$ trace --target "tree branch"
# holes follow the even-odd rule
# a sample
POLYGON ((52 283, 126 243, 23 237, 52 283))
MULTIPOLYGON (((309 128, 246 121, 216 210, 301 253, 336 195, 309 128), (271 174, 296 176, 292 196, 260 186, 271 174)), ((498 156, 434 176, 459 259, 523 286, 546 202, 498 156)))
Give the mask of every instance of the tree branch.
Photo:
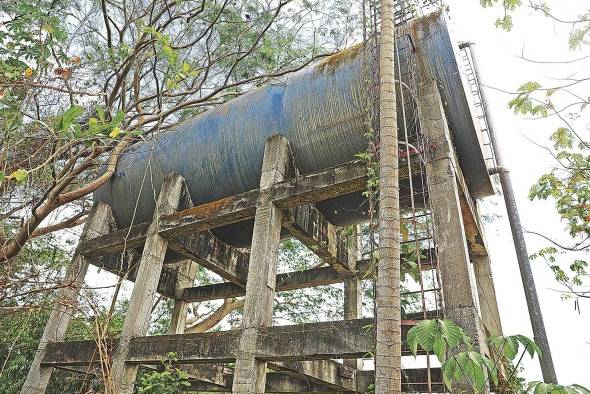
POLYGON ((216 326, 220 322, 228 315, 232 312, 243 307, 244 305, 244 299, 238 300, 232 298, 230 299, 225 299, 222 305, 218 308, 206 318, 203 320, 193 324, 186 327, 184 333, 199 333, 207 331, 216 326))

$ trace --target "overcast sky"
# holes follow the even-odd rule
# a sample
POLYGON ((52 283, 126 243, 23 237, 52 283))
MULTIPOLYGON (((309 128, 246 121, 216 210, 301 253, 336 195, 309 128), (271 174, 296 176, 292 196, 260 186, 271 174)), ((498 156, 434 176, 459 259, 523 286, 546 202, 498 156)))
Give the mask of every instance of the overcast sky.
MULTIPOLYGON (((555 82, 550 77, 565 77, 573 73, 590 69, 589 60, 568 65, 550 65, 527 62, 519 57, 523 49, 528 58, 547 61, 580 58, 581 52, 571 53, 567 47, 568 28, 556 25, 537 13, 524 9, 515 15, 513 30, 509 34, 493 27, 501 9, 483 10, 477 0, 448 0, 456 39, 476 42, 480 70, 487 85, 511 91, 527 81, 538 81, 548 86, 555 82)), ((532 141, 546 145, 547 137, 559 125, 552 120, 527 120, 514 114, 507 107, 510 95, 488 89, 488 95, 504 159, 511 172, 523 227, 538 231, 560 240, 567 240, 563 225, 555 214, 552 203, 528 201, 527 195, 530 187, 538 177, 553 166, 552 158, 532 141)), ((574 310, 574 302, 561 300, 558 286, 548 268, 540 261, 534 261, 532 266, 559 381, 565 384, 577 383, 590 386, 590 301, 582 301, 581 314, 574 310)), ((495 209, 504 216, 486 227, 486 236, 493 264, 493 271, 502 322, 506 334, 520 333, 532 336, 524 295, 502 199, 493 197, 486 205, 497 202, 495 209)), ((579 0, 546 1, 559 16, 576 16, 589 8, 590 2, 579 0)), ((524 375, 528 380, 542 379, 537 360, 532 362, 528 358, 524 375)), ((527 239, 530 254, 548 243, 531 234, 527 239)), ((587 139, 590 126, 590 120, 587 116, 577 120, 578 129, 587 139)))

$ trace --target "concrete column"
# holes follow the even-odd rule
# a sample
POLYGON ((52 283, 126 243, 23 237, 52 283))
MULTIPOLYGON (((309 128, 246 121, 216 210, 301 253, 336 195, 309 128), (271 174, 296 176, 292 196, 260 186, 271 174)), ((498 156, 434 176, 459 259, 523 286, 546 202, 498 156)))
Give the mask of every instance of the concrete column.
POLYGON ((424 80, 419 87, 418 106, 421 128, 428 138, 430 146, 434 146, 433 157, 429 158, 426 168, 429 190, 430 205, 433 213, 438 259, 438 268, 440 273, 445 316, 461 326, 483 353, 487 350, 475 300, 474 288, 469 271, 470 263, 459 196, 459 185, 457 179, 458 170, 451 138, 438 89, 434 80, 424 80))
MULTIPOLYGON (((356 277, 344 279, 344 314, 344 320, 358 319, 362 318, 362 280, 356 277)), ((356 264, 358 257, 358 245, 357 230, 355 226, 353 233, 348 240, 348 265, 354 272, 356 269, 356 264)), ((344 365, 358 370, 362 369, 362 359, 345 359, 343 361, 344 365)))
POLYGON ((133 337, 144 336, 147 332, 152 308, 156 298, 156 293, 168 244, 168 240, 158 234, 160 216, 172 213, 179 209, 184 183, 183 177, 173 174, 167 175, 161 188, 152 222, 148 228, 146 240, 123 327, 118 346, 113 358, 112 375, 115 392, 119 394, 132 394, 139 365, 126 363, 130 342, 133 337))
POLYGON ((486 255, 472 257, 474 271, 476 279, 480 307, 483 324, 492 335, 503 335, 502 327, 499 312, 489 256, 486 255))
POLYGON ((168 334, 183 334, 185 327, 188 307, 190 303, 182 300, 182 293, 185 288, 193 286, 193 282, 197 271, 197 263, 190 260, 184 260, 180 264, 177 281, 176 282, 174 307, 172 313, 168 334))
POLYGON ((262 173, 260 183, 260 192, 257 203, 246 288, 246 292, 242 330, 236 361, 232 392, 245 394, 258 393, 264 393, 266 378, 266 362, 256 359, 258 328, 272 326, 272 312, 276 281, 276 275, 282 216, 280 211, 272 202, 272 188, 275 183, 286 178, 290 158, 288 141, 283 136, 273 135, 267 140, 262 167, 262 173))
POLYGON ((46 325, 35 356, 20 394, 37 394, 44 393, 54 368, 41 367, 41 362, 45 354, 46 345, 50 342, 63 341, 69 323, 75 312, 80 290, 90 262, 78 252, 85 241, 108 233, 115 226, 110 207, 103 203, 96 203, 90 213, 82 233, 78 246, 63 281, 64 286, 58 292, 55 304, 46 325))

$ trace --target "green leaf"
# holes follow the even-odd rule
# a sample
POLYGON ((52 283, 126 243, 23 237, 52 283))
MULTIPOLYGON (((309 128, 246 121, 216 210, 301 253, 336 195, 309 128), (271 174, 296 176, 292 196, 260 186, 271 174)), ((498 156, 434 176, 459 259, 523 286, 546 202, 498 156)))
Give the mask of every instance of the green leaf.
POLYGON ((489 375, 494 385, 497 386, 498 384, 498 368, 496 364, 486 356, 483 356, 484 362, 486 367, 487 367, 489 375))
POLYGON ((504 17, 496 19, 495 26, 501 28, 506 31, 511 31, 512 27, 513 27, 513 23, 511 15, 505 15, 504 17))
POLYGON ((17 184, 21 184, 25 182, 27 180, 28 176, 28 171, 24 169, 18 169, 10 174, 10 178, 15 180, 17 184))
POLYGON ((125 112, 124 112, 121 110, 120 109, 109 123, 109 126, 114 127, 119 126, 120 124, 123 120, 125 116, 125 112))
POLYGON ((65 132, 69 130, 71 125, 84 113, 84 107, 77 105, 73 105, 62 115, 59 129, 61 132, 65 132))
POLYGON ((530 81, 523 84, 518 88, 518 92, 523 93, 531 93, 536 90, 541 88, 542 85, 539 83, 534 81, 530 81))
POLYGON ((417 327, 412 327, 408 332, 406 340, 412 354, 416 356, 418 348, 418 340, 417 333, 415 329, 417 327))
POLYGON ((533 394, 548 394, 548 386, 546 383, 540 382, 535 386, 533 394))
POLYGON ((447 341, 449 348, 453 348, 465 342, 464 339, 465 335, 462 329, 456 324, 452 321, 448 319, 445 319, 440 322, 441 336, 447 341))
POLYGON ((442 366, 443 381, 445 385, 449 390, 451 393, 452 391, 452 382, 457 366, 456 360, 454 358, 450 358, 449 360, 445 362, 442 366))
POLYGON ((571 130, 563 127, 559 127, 549 138, 555 143, 555 149, 560 149, 562 148, 567 149, 571 149, 573 145, 574 139, 573 132, 572 134, 571 130))
POLYGON ((105 123, 105 114, 104 110, 101 106, 97 106, 96 109, 96 111, 101 122, 105 123))
POLYGON ((569 387, 576 389, 579 393, 584 394, 590 394, 590 390, 583 386, 576 384, 574 384, 569 387))
POLYGON ((408 343, 413 351, 414 355, 416 354, 417 350, 417 345, 420 345, 421 348, 427 351, 432 351, 432 347, 437 336, 438 330, 438 324, 436 320, 425 320, 420 322, 415 326, 408 332, 408 343), (410 338, 410 332, 412 332, 412 336, 410 338))
POLYGON ((114 139, 115 138, 120 135, 121 131, 119 127, 114 127, 110 133, 109 132, 109 137, 114 139))
POLYGON ((539 347, 534 341, 523 335, 518 334, 514 336, 518 342, 520 342, 531 357, 532 358, 534 357, 535 353, 539 355, 539 357, 542 357, 542 353, 540 348, 539 347))
POLYGON ((440 362, 444 362, 446 357, 446 344, 443 339, 439 337, 434 341, 433 346, 433 351, 435 355, 436 355, 440 362))
POLYGON ((510 360, 514 360, 518 354, 518 350, 519 346, 517 339, 513 336, 508 336, 510 337, 506 337, 505 353, 504 353, 506 357, 510 360))
POLYGON ((6 179, 6 174, 2 171, 0 171, 0 183, 6 179))
POLYGON ((514 11, 517 7, 521 5, 521 0, 504 0, 504 2, 503 4, 505 8, 506 9, 510 11, 514 11))
POLYGON ((551 88, 546 91, 546 96, 549 97, 551 96, 561 88, 551 88))

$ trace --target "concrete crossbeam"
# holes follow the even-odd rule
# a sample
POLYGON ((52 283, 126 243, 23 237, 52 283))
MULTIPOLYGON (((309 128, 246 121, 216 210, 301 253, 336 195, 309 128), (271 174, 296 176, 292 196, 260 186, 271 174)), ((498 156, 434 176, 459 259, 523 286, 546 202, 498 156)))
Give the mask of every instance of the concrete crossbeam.
MULTIPOLYGON (((366 185, 366 165, 360 161, 353 161, 332 168, 286 180, 275 184, 272 191, 272 199, 276 205, 283 209, 293 208, 299 205, 321 201, 352 192, 363 190, 366 185)), ((164 218, 161 227, 161 235, 172 238, 187 234, 199 232, 241 221, 254 218, 259 191, 255 189, 244 193, 184 210, 164 218)), ((142 223, 110 233, 84 243, 81 247, 81 253, 90 257, 121 251, 125 248, 132 248, 144 245, 149 223, 142 223)))
MULTIPOLYGON (((276 278, 276 292, 288 291, 298 289, 341 283, 353 278, 362 279, 369 279, 368 274, 372 272, 371 263, 369 260, 357 260, 354 276, 349 274, 336 272, 332 267, 322 267, 301 271, 297 271, 278 274, 276 278)), ((223 282, 209 285, 185 288, 182 297, 185 301, 198 302, 229 298, 240 297, 245 295, 245 289, 231 282, 223 282)), ((435 259, 436 254, 432 251, 425 253, 427 260, 423 260, 421 266, 423 270, 431 270, 436 263, 435 259)))
POLYGON ((347 250, 338 244, 343 242, 343 238, 339 236, 334 225, 328 221, 320 211, 316 207, 311 204, 304 204, 284 211, 283 227, 287 229, 291 234, 305 245, 327 264, 334 268, 337 272, 352 273, 351 268, 348 263, 347 250))
POLYGON ((210 232, 206 231, 201 233, 183 235, 170 241, 169 248, 180 254, 185 258, 196 262, 206 268, 214 272, 226 280, 245 287, 246 277, 248 268, 249 254, 247 251, 237 248, 222 241, 210 232))
MULTIPOLYGON (((343 358, 362 358, 374 349, 374 341, 372 329, 373 319, 358 319, 352 320, 269 327, 262 328, 257 335, 255 357, 269 361, 280 361, 343 358)), ((230 331, 139 337, 131 338, 127 362, 137 364, 158 364, 163 356, 170 352, 176 353, 180 363, 234 362, 241 330, 228 330, 230 331)), ((55 342, 47 344, 47 350, 42 361, 42 365, 53 366, 82 365, 97 362, 96 344, 92 341, 73 341, 71 342, 55 342)), ((417 322, 410 320, 402 321, 402 330, 404 338, 408 330, 417 322)), ((117 345, 117 340, 108 342, 107 348, 112 349, 117 345)))

